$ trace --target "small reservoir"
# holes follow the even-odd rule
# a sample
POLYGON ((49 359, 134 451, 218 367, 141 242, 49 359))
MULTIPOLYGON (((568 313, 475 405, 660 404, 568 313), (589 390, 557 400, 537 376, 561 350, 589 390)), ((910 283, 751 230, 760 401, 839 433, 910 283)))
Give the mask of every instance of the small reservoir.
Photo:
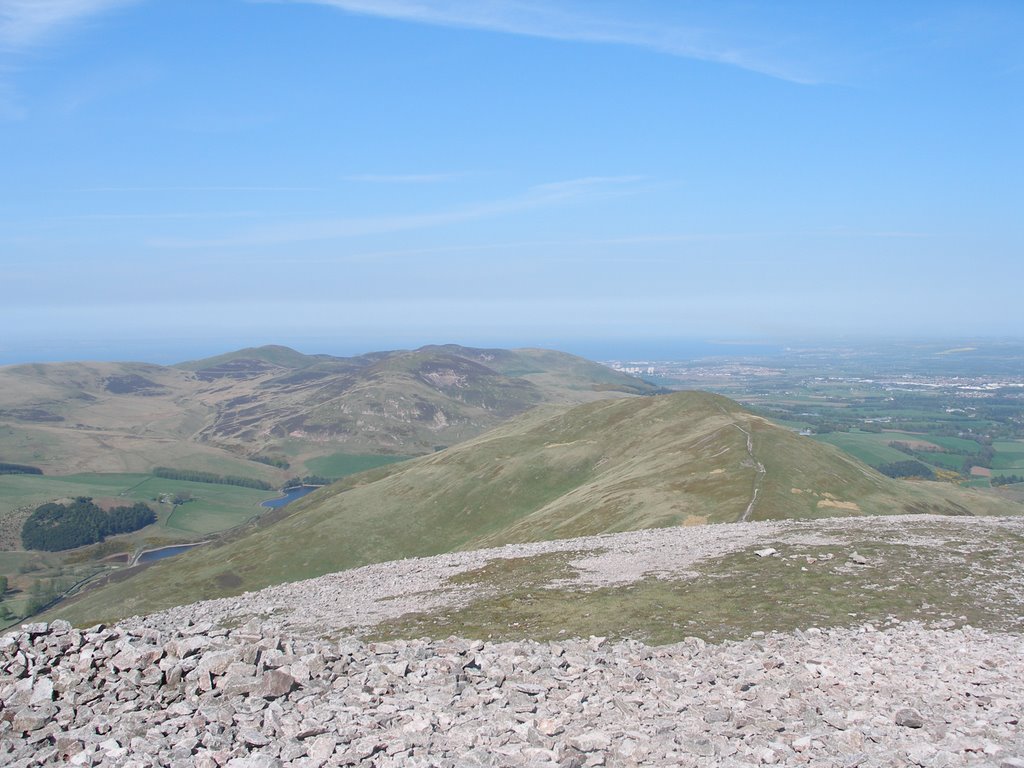
MULTIPOLYGON (((198 542, 190 544, 175 545, 142 552, 134 562, 134 564, 141 564, 150 563, 178 555, 205 542, 198 542)), ((316 490, 322 486, 305 485, 288 489, 281 497, 265 501, 260 505, 264 508, 278 509, 316 490)))
POLYGON ((304 485, 291 488, 284 492, 283 496, 262 502, 261 506, 265 508, 277 509, 283 507, 300 498, 316 490, 323 486, 316 486, 304 485))
POLYGON ((178 555, 205 542, 200 542, 193 544, 186 544, 166 547, 142 552, 134 563, 138 564, 149 563, 178 555))

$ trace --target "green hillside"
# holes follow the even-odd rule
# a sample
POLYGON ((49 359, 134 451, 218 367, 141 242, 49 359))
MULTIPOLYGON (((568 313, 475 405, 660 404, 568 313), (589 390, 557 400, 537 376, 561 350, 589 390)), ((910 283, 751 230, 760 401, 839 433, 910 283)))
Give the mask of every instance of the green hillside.
POLYGON ((198 371, 216 368, 237 361, 258 361, 283 368, 298 369, 307 367, 322 359, 329 358, 324 355, 306 355, 288 347, 277 345, 265 345, 260 347, 246 348, 208 358, 176 364, 175 368, 191 371, 198 371))
POLYGON ((707 393, 687 392, 664 396, 600 401, 565 410, 543 407, 449 450, 357 475, 310 495, 250 532, 157 565, 137 577, 90 594, 60 612, 78 623, 144 612, 199 599, 222 596, 371 563, 495 545, 656 527, 764 519, 925 512, 945 514, 1013 514, 1021 506, 943 484, 897 481, 881 475, 837 450, 773 425, 724 398, 707 393))

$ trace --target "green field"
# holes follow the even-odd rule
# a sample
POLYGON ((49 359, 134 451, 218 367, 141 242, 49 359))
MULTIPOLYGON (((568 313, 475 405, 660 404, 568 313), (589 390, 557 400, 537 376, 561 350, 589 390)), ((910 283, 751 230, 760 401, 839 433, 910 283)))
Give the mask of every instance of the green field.
POLYGON ((44 475, 0 475, 0 515, 18 507, 41 504, 65 497, 83 496, 100 497, 125 495, 125 498, 144 500, 129 494, 132 488, 151 476, 143 474, 109 474, 88 473, 84 474, 58 476, 44 475))
POLYGON ((312 474, 334 479, 339 479, 343 477, 412 458, 408 456, 376 455, 336 453, 331 455, 308 460, 306 466, 312 474))
MULTIPOLYGON (((35 506, 58 499, 79 496, 122 499, 126 505, 139 501, 147 502, 157 512, 158 522, 135 532, 109 538, 105 542, 65 552, 0 551, 0 574, 8 576, 12 588, 0 601, 0 609, 5 608, 16 616, 25 616, 35 590, 45 587, 60 593, 84 579, 109 569, 112 565, 101 560, 115 553, 131 553, 144 549, 198 539, 242 524, 261 513, 260 502, 276 495, 275 491, 264 491, 234 486, 164 479, 145 474, 89 474, 61 476, 0 475, 0 521, 18 508, 35 506), (176 506, 160 498, 170 498, 185 493, 193 500, 176 506)), ((18 522, 10 523, 6 535, 15 542, 19 541, 18 522)))
MULTIPOLYGON (((886 431, 881 433, 865 432, 852 430, 848 432, 832 432, 813 436, 815 440, 835 446, 856 458, 872 466, 908 460, 912 457, 890 446, 889 442, 903 442, 911 444, 919 442, 931 443, 952 452, 930 451, 917 451, 913 457, 937 470, 959 472, 974 454, 978 454, 982 447, 975 441, 949 436, 886 431)), ((994 475, 1024 475, 1024 441, 996 441, 991 444, 996 452, 990 464, 994 475)), ((988 478, 975 478, 964 482, 967 487, 978 488, 989 488, 988 478)))
MULTIPOLYGON (((79 496, 124 498, 126 502, 145 501, 150 503, 164 495, 189 494, 194 500, 179 506, 171 513, 169 504, 155 504, 159 518, 158 526, 188 534, 205 535, 239 525, 260 512, 259 502, 276 496, 275 492, 233 486, 164 479, 144 474, 83 474, 63 476, 0 475, 0 515, 19 507, 42 504, 59 498, 79 496)), ((154 532, 151 526, 146 532, 154 532)))
POLYGON ((818 441, 836 446, 860 461, 873 466, 906 460, 909 456, 893 448, 886 443, 896 438, 882 434, 850 431, 852 432, 835 432, 813 436, 818 441))
POLYGON ((168 528, 195 534, 206 535, 237 526, 258 515, 263 511, 259 505, 262 501, 275 497, 277 493, 233 486, 208 484, 152 478, 139 487, 150 498, 157 493, 191 493, 195 500, 176 507, 165 523, 168 528))
POLYGON ((996 474, 1013 474, 1024 475, 1024 441, 999 441, 992 444, 997 452, 992 464, 994 470, 1004 470, 996 474))
POLYGON ((1013 587, 1018 575, 1017 554, 1024 540, 1013 530, 956 528, 923 524, 913 542, 903 541, 898 528, 830 533, 828 545, 809 545, 768 538, 753 548, 698 562, 690 578, 650 577, 625 585, 584 590, 573 586, 579 553, 563 552, 491 561, 481 568, 453 576, 445 587, 470 585, 471 602, 456 607, 436 608, 381 623, 368 635, 370 640, 457 636, 500 641, 529 639, 553 641, 568 635, 640 640, 657 645, 680 642, 690 635, 712 642, 748 639, 754 631, 790 632, 812 626, 880 625, 893 621, 945 621, 1004 632, 1020 632, 1021 593, 1013 587), (849 569, 845 557, 854 550, 883 567, 849 569), (792 557, 758 558, 753 551, 771 542, 792 557), (945 547, 933 547, 928 533, 950 543, 945 547))
POLYGON ((926 436, 918 436, 918 440, 925 440, 951 451, 964 451, 968 453, 976 453, 980 447, 977 442, 960 438, 941 435, 928 435, 926 436))
POLYGON ((719 392, 750 406, 756 413, 789 428, 808 426, 817 441, 833 445, 874 467, 914 459, 931 467, 943 481, 958 482, 974 488, 987 488, 985 479, 970 475, 973 466, 991 469, 994 476, 1024 475, 1024 423, 1022 419, 1020 342, 1002 343, 972 347, 971 355, 949 355, 936 344, 876 344, 829 349, 789 348, 780 353, 660 363, 658 382, 673 389, 699 389, 719 392), (907 452, 893 451, 890 442, 910 443, 907 452))
POLYGON ((928 452, 924 453, 918 453, 917 456, 920 460, 935 467, 957 472, 963 467, 965 460, 970 457, 959 454, 951 454, 935 452, 928 452))

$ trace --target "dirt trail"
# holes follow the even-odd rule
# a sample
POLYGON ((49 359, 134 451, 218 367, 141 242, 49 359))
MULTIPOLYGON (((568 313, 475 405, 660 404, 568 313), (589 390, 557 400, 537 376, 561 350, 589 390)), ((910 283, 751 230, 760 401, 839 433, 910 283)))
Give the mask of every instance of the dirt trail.
POLYGON ((746 450, 757 471, 754 483, 752 498, 745 511, 739 519, 739 522, 747 522, 755 506, 762 482, 766 474, 766 469, 763 463, 757 460, 754 454, 752 436, 750 432, 734 422, 733 425, 746 436, 746 450))

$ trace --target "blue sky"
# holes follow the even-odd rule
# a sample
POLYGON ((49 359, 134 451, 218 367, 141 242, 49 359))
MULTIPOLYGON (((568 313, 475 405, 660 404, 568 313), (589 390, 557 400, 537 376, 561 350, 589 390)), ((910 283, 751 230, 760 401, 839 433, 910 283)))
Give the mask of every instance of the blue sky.
POLYGON ((778 339, 813 336, 1018 335, 1024 328, 1024 46, 1024 5, 1019 2, 696 2, 661 0, 270 0, 0 0, 0 360, 82 357, 151 357, 274 341, 311 351, 350 352, 434 342, 582 347, 654 345, 688 339, 778 339))

